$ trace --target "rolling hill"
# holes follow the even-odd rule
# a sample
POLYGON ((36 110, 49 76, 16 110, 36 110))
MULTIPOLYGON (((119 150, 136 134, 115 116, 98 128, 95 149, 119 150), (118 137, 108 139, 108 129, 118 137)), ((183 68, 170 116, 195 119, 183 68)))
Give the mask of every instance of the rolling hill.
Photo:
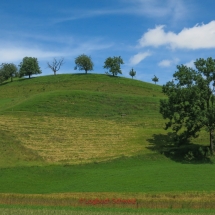
MULTIPOLYGON (((136 198, 145 208, 151 200, 150 207, 155 208, 159 205, 167 207, 185 207, 197 207, 214 208, 213 197, 215 191, 212 180, 215 176, 214 166, 212 160, 203 160, 192 162, 193 153, 182 147, 177 155, 169 131, 164 131, 164 121, 159 113, 159 100, 164 97, 160 86, 131 79, 94 74, 66 74, 68 75, 45 76, 29 79, 20 79, 0 85, 0 190, 0 204, 29 204, 50 205, 52 200, 61 205, 67 205, 83 196, 90 199, 97 195, 101 198, 111 197, 136 198), (194 195, 196 200, 191 204, 194 195)), ((199 137, 193 141, 193 146, 208 144, 208 135, 203 131, 199 137)))
POLYGON ((159 113, 159 102, 160 98, 164 97, 159 86, 131 79, 94 74, 75 74, 73 75, 43 76, 30 79, 20 79, 13 82, 9 82, 5 83, 0 86, 0 131, 3 137, 1 140, 1 150, 3 155, 0 159, 0 165, 4 166, 46 164, 66 164, 72 164, 96 162, 113 159, 125 156, 132 156, 140 154, 149 154, 153 152, 147 148, 148 144, 147 140, 153 133, 162 132, 163 121, 159 113))

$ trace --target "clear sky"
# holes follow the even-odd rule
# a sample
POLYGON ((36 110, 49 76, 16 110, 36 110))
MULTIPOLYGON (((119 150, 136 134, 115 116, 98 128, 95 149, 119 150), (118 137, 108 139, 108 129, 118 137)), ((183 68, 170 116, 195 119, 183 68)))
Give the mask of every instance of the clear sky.
POLYGON ((15 63, 17 66, 25 56, 32 57, 37 57, 41 68, 43 75, 49 75, 54 73, 47 67, 47 62, 51 62, 55 58, 59 59, 64 56, 65 62, 61 69, 58 73, 77 73, 74 69, 74 60, 78 55, 83 54, 90 55, 94 63, 94 73, 104 74, 106 70, 103 67, 106 57, 121 56, 125 63, 122 67, 123 77, 130 77, 129 72, 132 67, 137 72, 136 79, 148 82, 152 82, 151 78, 155 75, 159 78, 158 84, 162 85, 171 80, 177 64, 185 64, 192 67, 195 60, 199 58, 215 57, 215 0, 35 0, 0 0, 0 63, 15 63))

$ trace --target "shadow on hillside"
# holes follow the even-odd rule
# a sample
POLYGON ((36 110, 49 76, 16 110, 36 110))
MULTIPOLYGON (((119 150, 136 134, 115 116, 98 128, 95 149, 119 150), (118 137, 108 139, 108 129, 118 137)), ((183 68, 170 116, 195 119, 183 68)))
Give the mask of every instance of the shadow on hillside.
POLYGON ((85 73, 72 73, 72 75, 82 76, 86 75, 84 76, 89 75, 93 75, 95 73, 87 73, 83 72, 85 73))
POLYGON ((177 162, 186 163, 191 163, 195 164, 202 163, 212 163, 212 162, 209 156, 210 156, 210 151, 208 146, 203 146, 201 145, 188 143, 180 146, 175 145, 175 138, 174 133, 169 132, 168 134, 154 134, 151 139, 147 139, 147 140, 150 144, 147 148, 151 150, 159 153, 162 154, 168 158, 177 162))
POLYGON ((35 78, 37 77, 31 77, 30 79, 28 78, 22 78, 16 79, 11 82, 12 81, 7 81, 0 84, 0 86, 1 86, 13 83, 14 82, 22 82, 28 80, 30 80, 35 78))
POLYGON ((0 83, 0 86, 6 85, 12 82, 2 82, 4 83, 0 83))
POLYGON ((28 78, 21 78, 14 81, 16 81, 20 82, 30 80, 35 78, 37 77, 31 77, 30 79, 28 78))
POLYGON ((114 76, 110 74, 106 74, 107 77, 114 78, 120 78, 120 76, 114 76))

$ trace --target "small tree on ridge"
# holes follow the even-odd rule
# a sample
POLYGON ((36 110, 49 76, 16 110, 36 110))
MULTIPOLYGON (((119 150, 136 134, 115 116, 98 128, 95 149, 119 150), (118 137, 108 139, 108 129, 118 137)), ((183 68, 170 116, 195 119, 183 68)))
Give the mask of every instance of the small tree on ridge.
POLYGON ((152 79, 153 83, 154 81, 156 85, 156 81, 157 83, 159 80, 159 78, 157 78, 154 74, 154 77, 152 79))
POLYGON ((132 68, 129 73, 129 74, 132 78, 133 80, 133 78, 136 74, 136 71, 132 68))
POLYGON ((38 64, 37 58, 31 57, 24 57, 22 62, 21 62, 19 66, 20 67, 19 74, 20 72, 20 77, 27 76, 31 77, 31 75, 36 74, 40 74, 43 72, 40 69, 39 65, 38 64))
POLYGON ((89 71, 92 71, 93 69, 94 64, 93 63, 90 56, 88 56, 84 54, 81 55, 76 58, 75 59, 75 63, 76 65, 74 69, 77 70, 77 69, 82 70, 84 70, 87 75, 88 70, 89 71))
POLYGON ((104 64, 104 68, 109 69, 109 73, 112 73, 113 76, 117 76, 118 72, 120 74, 122 74, 122 72, 120 66, 122 64, 124 64, 123 59, 119 56, 120 57, 115 57, 115 56, 113 57, 109 57, 105 60, 104 64))
POLYGON ((3 63, 1 66, 0 71, 1 69, 1 76, 3 77, 2 80, 4 79, 6 80, 10 78, 12 83, 13 79, 14 76, 15 78, 18 69, 16 65, 12 63, 3 63))
POLYGON ((63 64, 64 58, 59 59, 61 60, 56 60, 55 57, 52 63, 47 62, 48 67, 54 72, 54 75, 56 75, 56 72, 59 71, 59 70, 63 64))

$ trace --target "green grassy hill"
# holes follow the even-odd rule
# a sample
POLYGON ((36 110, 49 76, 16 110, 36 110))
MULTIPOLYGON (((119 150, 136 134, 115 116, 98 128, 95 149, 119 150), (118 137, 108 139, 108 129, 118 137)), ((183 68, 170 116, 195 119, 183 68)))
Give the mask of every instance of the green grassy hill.
MULTIPOLYGON (((58 194, 52 198, 61 199, 62 206, 64 204, 60 193, 76 193, 78 197, 82 195, 95 196, 101 192, 100 198, 107 196, 121 196, 125 198, 135 197, 146 203, 152 200, 151 207, 158 207, 154 203, 154 194, 159 192, 160 196, 155 198, 163 204, 170 205, 177 200, 176 195, 180 197, 178 207, 182 207, 185 203, 189 205, 195 192, 201 193, 192 205, 202 204, 207 200, 210 209, 213 204, 213 196, 215 191, 212 180, 215 176, 214 166, 210 160, 192 163, 192 154, 186 154, 186 148, 181 148, 180 154, 175 154, 171 138, 168 132, 163 129, 165 122, 159 112, 159 100, 164 97, 160 86, 130 79, 93 74, 82 75, 78 74, 68 75, 45 76, 29 79, 22 79, 0 84, 0 191, 2 202, 12 202, 19 205, 23 201, 35 201, 26 197, 16 197, 11 193, 34 194, 58 194), (162 193, 171 193, 168 202, 162 193), (147 193, 151 193, 150 199, 140 196, 147 193), (187 163, 183 164, 185 155, 187 163)), ((203 131, 197 140, 193 140, 194 146, 199 144, 208 145, 208 135, 203 131)), ((45 196, 35 200, 39 204, 46 204, 45 196)), ((64 196, 67 202, 71 199, 64 196)))
POLYGON ((124 156, 131 156, 144 153, 145 154, 152 153, 147 148, 147 139, 155 132, 154 129, 162 130, 163 125, 163 121, 159 113, 159 100, 163 97, 160 86, 139 81, 123 78, 92 74, 84 75, 77 74, 71 75, 44 76, 30 79, 23 79, 17 80, 12 83, 8 82, 0 86, 0 130, 5 137, 1 140, 5 146, 2 149, 5 155, 0 158, 0 166, 23 165, 31 165, 36 162, 49 163, 64 163, 71 164, 107 160, 124 156), (10 149, 6 142, 10 142, 19 153, 11 155, 9 163, 7 154, 10 153, 10 149))

